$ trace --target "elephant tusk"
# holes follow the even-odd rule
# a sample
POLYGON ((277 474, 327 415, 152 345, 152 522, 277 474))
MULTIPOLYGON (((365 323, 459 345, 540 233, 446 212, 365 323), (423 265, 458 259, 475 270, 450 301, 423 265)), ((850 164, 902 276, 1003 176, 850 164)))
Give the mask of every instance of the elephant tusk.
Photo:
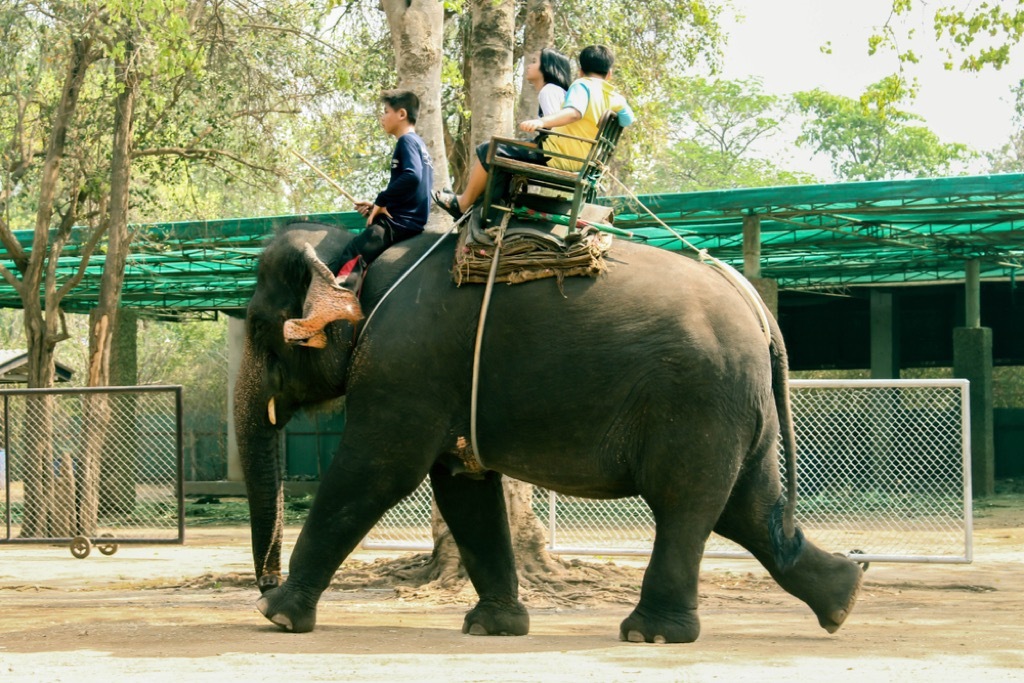
POLYGON ((276 419, 275 400, 273 396, 269 400, 267 408, 268 408, 268 417, 271 424, 276 426, 277 421, 276 419))

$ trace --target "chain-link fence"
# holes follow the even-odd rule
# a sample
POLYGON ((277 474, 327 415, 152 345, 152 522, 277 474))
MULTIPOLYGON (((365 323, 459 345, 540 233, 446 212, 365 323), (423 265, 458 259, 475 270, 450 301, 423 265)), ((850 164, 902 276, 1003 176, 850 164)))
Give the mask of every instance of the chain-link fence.
MULTIPOLYGON (((846 381, 791 380, 790 386, 798 448, 798 520, 809 537, 822 547, 864 561, 969 562, 972 556, 968 387, 966 380, 846 381)), ((550 550, 561 553, 626 555, 650 553, 654 537, 654 519, 643 499, 591 500, 560 495, 536 488, 533 509, 548 528, 550 550)), ((390 511, 364 540, 365 548, 426 549, 432 547, 430 527, 431 494, 428 482, 390 511)), ((707 557, 749 556, 738 546, 713 534, 704 552, 707 557)))
POLYGON ((111 554, 123 543, 182 543, 184 536, 181 430, 181 387, 148 387, 116 387, 92 389, 1 390, 3 459, 0 463, 0 509, 7 534, 0 542, 68 542, 75 557, 86 557, 94 544, 105 554, 111 554))

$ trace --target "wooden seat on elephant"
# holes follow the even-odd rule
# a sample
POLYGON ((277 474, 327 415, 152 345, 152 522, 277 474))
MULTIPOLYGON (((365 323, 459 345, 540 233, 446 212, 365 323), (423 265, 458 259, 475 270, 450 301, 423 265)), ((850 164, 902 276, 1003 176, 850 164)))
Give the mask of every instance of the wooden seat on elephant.
POLYGON ((596 139, 590 139, 569 135, 553 130, 544 131, 545 135, 563 137, 581 141, 589 145, 589 152, 584 158, 545 150, 545 155, 579 162, 580 168, 576 171, 560 169, 497 155, 499 145, 524 148, 534 148, 534 144, 511 138, 493 137, 486 157, 491 170, 485 190, 482 213, 486 220, 493 219, 495 212, 512 211, 518 206, 533 207, 534 197, 543 196, 533 192, 533 188, 547 188, 572 197, 568 226, 576 226, 582 207, 596 198, 599 183, 613 154, 623 129, 615 112, 607 111, 599 122, 596 139), (505 204, 494 201, 501 195, 507 195, 505 204))

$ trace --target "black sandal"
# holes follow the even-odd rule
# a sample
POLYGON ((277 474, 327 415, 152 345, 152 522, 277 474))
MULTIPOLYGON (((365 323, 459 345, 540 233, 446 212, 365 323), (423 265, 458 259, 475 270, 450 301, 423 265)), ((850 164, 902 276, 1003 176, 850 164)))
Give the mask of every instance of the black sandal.
POLYGON ((453 219, 457 220, 462 217, 464 213, 459 206, 458 196, 448 189, 433 191, 432 196, 433 202, 448 213, 453 219))

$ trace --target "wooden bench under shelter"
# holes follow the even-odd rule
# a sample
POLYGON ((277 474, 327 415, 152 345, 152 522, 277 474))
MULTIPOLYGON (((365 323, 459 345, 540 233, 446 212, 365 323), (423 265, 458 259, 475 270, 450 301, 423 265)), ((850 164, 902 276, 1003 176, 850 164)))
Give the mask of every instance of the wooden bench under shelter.
POLYGON ((623 130, 616 112, 607 111, 599 122, 596 139, 581 138, 551 130, 542 131, 547 135, 576 139, 589 145, 589 153, 583 158, 545 149, 545 155, 581 162, 580 170, 570 171, 496 155, 499 145, 524 148, 534 148, 534 144, 512 138, 496 137, 492 138, 487 157, 490 172, 484 195, 482 210, 483 222, 487 223, 493 209, 501 211, 513 211, 518 206, 531 207, 533 197, 542 201, 546 198, 530 191, 534 187, 549 188, 571 196, 568 225, 573 229, 584 205, 596 199, 598 186, 623 130), (507 191, 507 206, 493 201, 507 190, 500 185, 507 180, 511 177, 507 191))

